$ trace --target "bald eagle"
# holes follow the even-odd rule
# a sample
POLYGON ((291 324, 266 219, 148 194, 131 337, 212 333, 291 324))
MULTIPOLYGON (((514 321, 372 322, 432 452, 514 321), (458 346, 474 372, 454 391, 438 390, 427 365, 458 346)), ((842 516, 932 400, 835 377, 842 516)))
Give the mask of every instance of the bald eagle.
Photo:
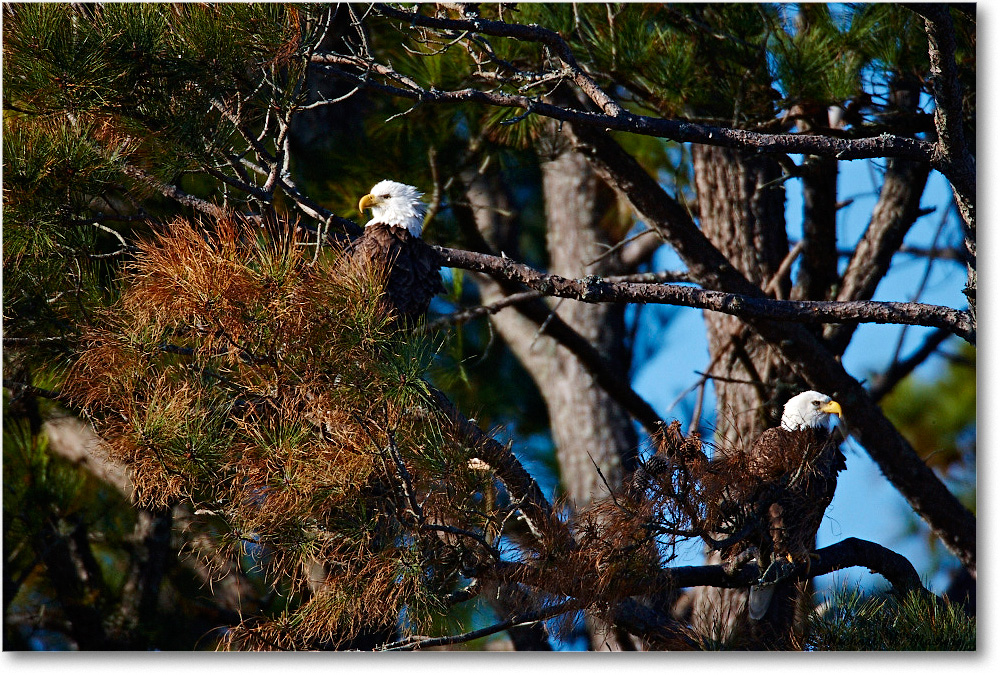
POLYGON ((751 508, 761 524, 749 543, 757 545, 759 568, 765 571, 759 584, 751 587, 748 600, 749 616, 757 621, 768 613, 772 597, 781 583, 781 567, 808 561, 815 547, 815 538, 825 512, 834 495, 838 473, 846 467, 845 458, 839 447, 842 438, 840 405, 830 397, 815 391, 806 391, 793 397, 785 404, 780 426, 768 429, 761 434, 748 453, 746 482, 752 486, 751 508))
POLYGON ((364 264, 386 270, 384 297, 386 307, 397 319, 411 324, 426 314, 431 300, 435 295, 444 291, 439 274, 440 265, 438 257, 434 250, 420 239, 426 207, 421 200, 422 193, 412 186, 389 180, 383 180, 376 184, 359 201, 359 212, 371 208, 372 218, 365 226, 364 233, 347 247, 350 255, 364 264))

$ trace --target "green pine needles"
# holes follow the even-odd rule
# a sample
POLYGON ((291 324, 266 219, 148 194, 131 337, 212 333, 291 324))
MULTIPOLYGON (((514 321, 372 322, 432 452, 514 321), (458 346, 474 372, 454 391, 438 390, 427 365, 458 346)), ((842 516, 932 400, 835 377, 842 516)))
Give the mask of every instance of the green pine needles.
POLYGON ((841 651, 976 651, 976 620, 955 604, 945 602, 927 593, 912 592, 902 597, 889 593, 865 594, 858 588, 844 588, 835 592, 826 610, 814 612, 809 618, 806 649, 841 651))

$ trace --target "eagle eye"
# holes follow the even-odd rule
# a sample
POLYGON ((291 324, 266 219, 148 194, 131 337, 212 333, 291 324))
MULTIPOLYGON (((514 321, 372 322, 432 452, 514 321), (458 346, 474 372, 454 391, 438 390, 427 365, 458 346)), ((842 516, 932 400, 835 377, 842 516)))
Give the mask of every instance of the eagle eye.
POLYGON ((820 401, 818 400, 813 400, 812 403, 813 407, 814 407, 818 408, 820 405, 820 401))

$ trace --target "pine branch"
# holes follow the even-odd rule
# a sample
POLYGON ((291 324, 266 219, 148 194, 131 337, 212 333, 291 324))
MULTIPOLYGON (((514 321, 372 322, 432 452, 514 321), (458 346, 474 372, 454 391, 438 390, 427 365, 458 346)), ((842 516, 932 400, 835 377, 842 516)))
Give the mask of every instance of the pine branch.
POLYGON ((563 524, 555 517, 552 507, 542 493, 534 479, 524 468, 508 447, 501 444, 489 436, 459 411, 443 392, 433 387, 427 386, 432 401, 451 422, 468 443, 472 458, 479 458, 488 465, 502 482, 524 516, 534 536, 541 541, 551 537, 572 546, 572 537, 563 524))
MULTIPOLYGON (((516 108, 564 122, 569 122, 611 131, 622 131, 672 140, 748 150, 765 153, 808 154, 845 160, 894 157, 934 161, 933 145, 928 142, 886 134, 871 138, 843 139, 828 136, 760 133, 746 130, 635 114, 625 111, 615 116, 567 108, 523 95, 469 88, 458 90, 427 89, 419 86, 410 78, 387 66, 366 58, 332 53, 317 53, 311 61, 330 76, 392 96, 414 100, 421 104, 477 103, 504 108, 516 108), (371 79, 370 74, 382 76, 403 86, 385 84, 371 79), (361 76, 335 66, 344 66, 362 71, 361 76)), ((946 167, 934 165, 947 175, 946 167)))
POLYGON ((513 260, 470 251, 435 247, 445 265, 486 273, 493 277, 517 282, 548 296, 573 299, 585 302, 615 302, 665 304, 705 309, 729 314, 743 318, 754 318, 805 323, 883 323, 927 326, 944 328, 972 343, 974 339, 970 316, 965 312, 946 307, 912 302, 840 301, 785 301, 670 284, 640 284, 628 282, 612 282, 596 277, 574 280, 555 275, 545 274, 513 260))

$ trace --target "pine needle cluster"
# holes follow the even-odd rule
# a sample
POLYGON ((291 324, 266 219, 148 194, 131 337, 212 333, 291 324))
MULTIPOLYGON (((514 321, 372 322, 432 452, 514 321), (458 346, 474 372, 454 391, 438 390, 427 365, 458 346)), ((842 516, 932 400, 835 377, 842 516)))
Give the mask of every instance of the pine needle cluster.
POLYGON ((487 554, 483 536, 493 515, 483 497, 492 490, 490 474, 468 468, 468 453, 431 405, 423 375, 434 352, 429 343, 398 327, 381 303, 384 270, 366 268, 339 254, 317 256, 286 226, 274 237, 247 220, 231 219, 206 225, 177 220, 144 243, 125 274, 122 298, 84 333, 85 348, 69 374, 65 393, 92 417, 115 458, 131 468, 138 504, 161 507, 189 501, 215 532, 225 553, 249 558, 290 600, 285 614, 231 631, 231 646, 250 648, 307 648, 351 640, 368 626, 395 622, 404 608, 414 628, 446 609, 443 598, 456 587, 458 570, 487 554), (457 523, 474 531, 444 538, 440 531, 457 523))
POLYGON ((912 592, 902 597, 889 593, 866 594, 857 589, 843 588, 835 592, 826 608, 809 616, 806 649, 838 651, 974 651, 976 647, 976 620, 965 613, 960 606, 936 598, 928 594, 912 592))
POLYGON ((615 509, 625 518, 638 522, 661 542, 666 544, 671 557, 676 542, 698 537, 716 549, 729 549, 743 542, 761 517, 753 508, 759 500, 762 482, 749 480, 748 455, 742 452, 723 452, 716 446, 711 460, 706 452, 710 445, 697 434, 685 436, 681 431, 679 422, 674 421, 656 437, 657 451, 622 488, 622 496, 615 509))

